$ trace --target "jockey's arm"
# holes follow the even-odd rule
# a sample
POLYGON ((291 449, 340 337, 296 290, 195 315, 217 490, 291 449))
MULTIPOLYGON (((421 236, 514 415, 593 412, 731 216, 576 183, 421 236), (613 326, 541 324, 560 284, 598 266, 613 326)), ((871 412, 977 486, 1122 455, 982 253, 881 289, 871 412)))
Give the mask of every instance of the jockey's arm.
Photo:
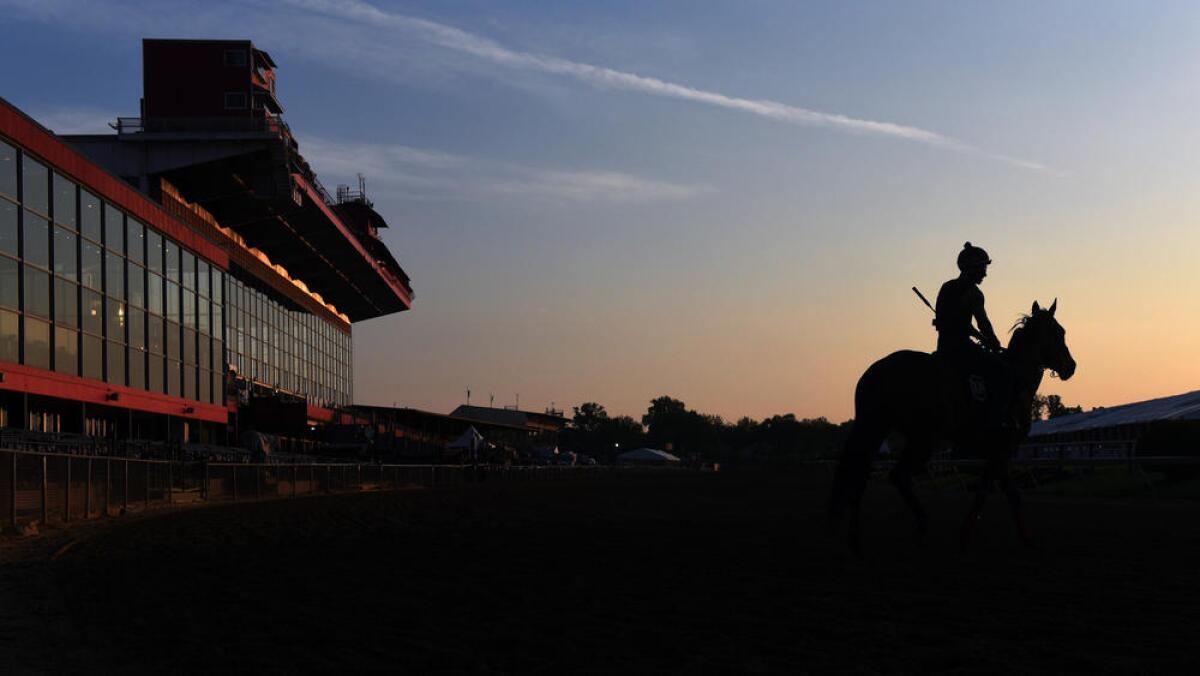
POLYGON ((978 337, 981 341, 989 350, 996 351, 1000 350, 1001 346, 1000 342, 984 309, 981 305, 975 309, 974 315, 975 321, 978 327, 978 337))

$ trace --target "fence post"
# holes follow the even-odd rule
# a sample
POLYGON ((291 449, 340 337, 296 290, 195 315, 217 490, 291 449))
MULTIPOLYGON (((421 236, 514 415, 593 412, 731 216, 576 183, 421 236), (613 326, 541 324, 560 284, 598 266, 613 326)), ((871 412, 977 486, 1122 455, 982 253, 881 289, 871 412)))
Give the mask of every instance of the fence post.
POLYGON ((92 458, 89 457, 86 464, 87 470, 86 496, 85 513, 85 519, 89 519, 91 515, 93 498, 92 478, 93 466, 92 458))
POLYGON ((167 461, 167 496, 169 505, 173 505, 173 465, 172 461, 167 461))
POLYGON ((64 522, 69 522, 70 518, 70 503, 71 481, 71 457, 64 458, 65 466, 65 476, 64 507, 64 514, 63 518, 64 522))
POLYGON ((42 519, 43 526, 48 522, 48 500, 47 502, 48 493, 47 457, 42 454, 41 473, 41 497, 42 519))
POLYGON ((202 496, 205 501, 210 501, 210 496, 209 492, 210 488, 209 469, 209 461, 206 459, 203 466, 203 479, 202 496))
POLYGON ((310 463, 309 490, 309 494, 316 493, 315 478, 315 466, 310 463))
POLYGON ((122 514, 128 514, 129 498, 129 461, 127 457, 124 461, 124 478, 123 497, 122 514))
POLYGON ((17 459, 18 457, 16 453, 11 453, 11 475, 10 479, 11 495, 10 505, 11 509, 10 518, 12 528, 15 534, 17 526, 17 508, 18 504, 17 493, 18 484, 17 475, 18 464, 17 459))
POLYGON ((230 466, 232 474, 232 485, 233 501, 238 501, 237 478, 237 465, 235 464, 230 466))
POLYGON ((256 465, 255 470, 255 499, 261 499, 261 489, 263 470, 262 465, 256 465))
POLYGON ((356 466, 357 480, 357 490, 361 492, 363 490, 362 479, 362 468, 361 464, 356 466))
POLYGON ((298 466, 293 464, 292 467, 292 480, 291 493, 293 498, 295 498, 297 494, 298 468, 298 466))
POLYGON ((111 482, 111 458, 106 458, 106 485, 104 501, 104 514, 107 519, 110 515, 111 482))

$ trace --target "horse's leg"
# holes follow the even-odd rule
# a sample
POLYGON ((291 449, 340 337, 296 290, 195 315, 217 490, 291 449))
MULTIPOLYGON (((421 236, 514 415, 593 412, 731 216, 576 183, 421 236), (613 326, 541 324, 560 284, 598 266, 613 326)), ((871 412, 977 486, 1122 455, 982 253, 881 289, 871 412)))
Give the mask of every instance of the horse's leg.
POLYGON ((966 552, 974 525, 980 520, 983 508, 992 485, 1000 475, 994 453, 988 453, 988 459, 973 499, 971 508, 960 530, 960 546, 962 551, 966 552))
POLYGON ((918 468, 923 465, 928 454, 924 445, 917 445, 911 440, 900 460, 890 472, 889 478, 900 494, 906 504, 912 512, 916 521, 916 539, 919 544, 923 544, 928 531, 928 515, 913 491, 913 475, 918 468))
POLYGON ((1006 468, 1000 479, 1000 488, 1005 493, 1018 534, 1023 545, 1027 548, 1035 548, 1032 537, 1025 523, 1022 507, 1021 492, 1009 474, 1006 468))
POLYGON ((830 522, 832 527, 845 512, 849 521, 847 535, 849 548, 856 557, 862 557, 860 516, 862 497, 864 493, 872 462, 886 434, 878 431, 864 419, 855 424, 838 463, 830 505, 830 522))

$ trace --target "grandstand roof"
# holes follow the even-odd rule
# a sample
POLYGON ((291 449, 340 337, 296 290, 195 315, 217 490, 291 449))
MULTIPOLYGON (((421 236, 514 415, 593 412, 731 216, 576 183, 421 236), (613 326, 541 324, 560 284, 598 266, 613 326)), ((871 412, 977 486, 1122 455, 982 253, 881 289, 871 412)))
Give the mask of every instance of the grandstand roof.
POLYGON ((1158 421, 1175 420, 1200 420, 1200 390, 1188 393, 1111 407, 1035 422, 1030 430, 1030 436, 1034 437, 1158 421))

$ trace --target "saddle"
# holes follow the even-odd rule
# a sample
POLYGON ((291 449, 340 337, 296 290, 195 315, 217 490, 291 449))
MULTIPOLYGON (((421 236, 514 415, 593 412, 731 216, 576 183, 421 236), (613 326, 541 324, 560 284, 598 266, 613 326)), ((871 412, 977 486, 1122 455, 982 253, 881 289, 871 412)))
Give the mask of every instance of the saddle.
POLYGON ((956 439, 975 439, 991 430, 1002 427, 1006 422, 1004 412, 1008 407, 1010 395, 1006 370, 1002 364, 985 353, 948 354, 933 352, 947 427, 956 439))

